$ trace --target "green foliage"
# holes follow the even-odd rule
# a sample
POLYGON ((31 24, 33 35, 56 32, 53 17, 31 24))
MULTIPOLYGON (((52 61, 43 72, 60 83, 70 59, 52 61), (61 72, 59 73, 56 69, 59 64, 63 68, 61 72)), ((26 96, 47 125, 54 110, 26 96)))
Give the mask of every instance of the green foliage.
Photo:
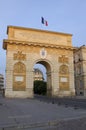
POLYGON ((34 93, 37 94, 42 95, 46 95, 47 89, 47 87, 46 82, 42 81, 40 81, 36 80, 35 82, 34 80, 34 93))

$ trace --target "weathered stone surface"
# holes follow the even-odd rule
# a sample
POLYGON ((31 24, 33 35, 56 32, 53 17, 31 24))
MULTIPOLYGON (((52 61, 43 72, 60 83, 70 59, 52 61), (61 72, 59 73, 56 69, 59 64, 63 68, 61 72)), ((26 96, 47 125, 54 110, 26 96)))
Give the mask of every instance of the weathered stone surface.
POLYGON ((6 94, 5 92, 6 97, 33 97, 33 66, 37 63, 39 63, 45 66, 47 70, 47 88, 49 95, 54 96, 71 96, 75 95, 74 82, 73 53, 72 40, 71 42, 72 36, 71 34, 60 33, 56 32, 42 31, 44 30, 31 29, 19 27, 9 26, 8 29, 8 39, 4 40, 3 47, 3 48, 7 50, 6 57, 7 57, 6 72, 6 94), (61 69, 63 65, 63 70, 60 71, 60 67, 61 69), (15 69, 15 68, 19 68, 20 69, 16 69, 17 71, 16 73, 15 69), (17 80, 15 79, 23 79, 21 80, 17 80), (24 73, 23 71, 24 69, 24 73), (63 71, 64 69, 64 73, 63 71))

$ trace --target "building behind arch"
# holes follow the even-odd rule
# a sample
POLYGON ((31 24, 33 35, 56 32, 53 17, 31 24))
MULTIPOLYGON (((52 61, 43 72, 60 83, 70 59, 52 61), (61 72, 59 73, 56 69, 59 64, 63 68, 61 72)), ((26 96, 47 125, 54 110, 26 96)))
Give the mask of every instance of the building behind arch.
POLYGON ((80 46, 82 47, 78 47, 74 48, 74 71, 75 73, 74 72, 75 82, 75 91, 77 96, 86 96, 86 46, 84 45, 80 46))
POLYGON ((44 81, 43 72, 37 68, 34 68, 34 82, 35 80, 44 81))

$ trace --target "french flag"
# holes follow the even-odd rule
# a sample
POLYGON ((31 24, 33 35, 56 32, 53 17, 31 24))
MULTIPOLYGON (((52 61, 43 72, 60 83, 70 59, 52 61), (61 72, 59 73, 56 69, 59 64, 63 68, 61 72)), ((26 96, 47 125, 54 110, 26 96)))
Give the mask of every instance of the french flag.
POLYGON ((45 17, 41 17, 41 23, 45 25, 46 26, 48 26, 48 22, 43 18, 45 17))

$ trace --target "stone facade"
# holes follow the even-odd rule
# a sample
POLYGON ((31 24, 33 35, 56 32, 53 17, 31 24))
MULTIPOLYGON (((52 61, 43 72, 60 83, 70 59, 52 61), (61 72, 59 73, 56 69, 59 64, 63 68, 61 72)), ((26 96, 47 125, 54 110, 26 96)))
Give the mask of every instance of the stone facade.
POLYGON ((22 97, 20 98, 32 97, 34 96, 33 91, 33 84, 34 78, 33 73, 34 69, 33 68, 36 63, 39 63, 45 66, 47 71, 47 94, 50 96, 74 96, 75 94, 74 77, 74 73, 73 54, 72 39, 72 35, 70 34, 54 32, 41 30, 26 28, 21 27, 9 26, 7 30, 8 38, 9 39, 4 40, 3 43, 3 47, 6 51, 6 60, 7 58, 6 67, 6 87, 5 96, 8 97, 22 97))
POLYGON ((75 73, 74 72, 75 78, 75 87, 76 95, 81 96, 86 96, 86 46, 82 45, 84 46, 82 46, 78 48, 74 48, 74 71, 75 73))

